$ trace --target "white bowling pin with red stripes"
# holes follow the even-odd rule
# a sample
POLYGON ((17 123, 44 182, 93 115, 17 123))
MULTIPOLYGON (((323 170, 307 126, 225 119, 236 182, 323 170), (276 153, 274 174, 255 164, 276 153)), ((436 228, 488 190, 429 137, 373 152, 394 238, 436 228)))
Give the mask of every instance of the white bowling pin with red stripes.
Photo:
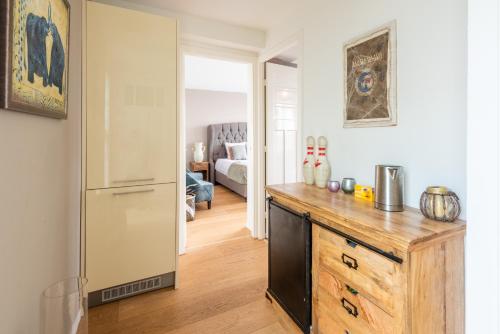
POLYGON ((318 155, 315 163, 314 174, 315 183, 317 187, 322 188, 326 188, 329 178, 330 178, 331 168, 326 156, 327 148, 327 139, 323 136, 318 137, 318 155))
POLYGON ((305 183, 309 185, 313 185, 315 179, 314 175, 315 163, 314 151, 315 147, 315 141, 314 137, 310 136, 309 135, 306 139, 307 147, 307 153, 304 160, 303 165, 303 174, 305 183))

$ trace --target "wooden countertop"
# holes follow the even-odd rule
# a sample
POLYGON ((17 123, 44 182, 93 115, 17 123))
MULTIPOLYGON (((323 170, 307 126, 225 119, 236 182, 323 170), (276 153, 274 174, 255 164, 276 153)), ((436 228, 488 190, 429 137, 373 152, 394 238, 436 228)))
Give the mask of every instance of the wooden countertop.
POLYGON ((284 199, 303 207, 310 212, 312 216, 330 217, 334 219, 334 227, 356 232, 355 234, 377 239, 382 238, 390 242, 395 248, 406 251, 422 243, 455 233, 465 233, 466 224, 461 219, 451 223, 438 222, 425 218, 418 209, 406 207, 404 212, 386 212, 374 208, 372 202, 356 198, 352 195, 346 195, 341 192, 333 194, 326 189, 321 189, 315 186, 310 186, 303 183, 288 184, 265 187, 271 196, 284 199))

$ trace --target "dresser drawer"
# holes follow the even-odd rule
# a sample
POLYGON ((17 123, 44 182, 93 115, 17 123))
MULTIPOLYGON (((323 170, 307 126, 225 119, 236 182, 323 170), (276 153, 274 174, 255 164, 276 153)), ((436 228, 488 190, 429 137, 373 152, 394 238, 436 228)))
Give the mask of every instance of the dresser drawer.
POLYGON ((401 295, 402 282, 403 278, 401 264, 394 261, 361 245, 352 242, 348 239, 327 230, 323 228, 319 228, 319 232, 316 236, 317 240, 313 240, 319 250, 319 266, 325 268, 347 283, 351 283, 369 299, 376 304, 391 314, 395 314, 398 305, 403 303, 401 295))
POLYGON ((323 304, 318 304, 315 308, 315 315, 316 323, 313 324, 313 334, 354 334, 353 330, 350 330, 348 326, 344 325, 340 320, 335 318, 331 313, 323 304))
POLYGON ((379 334, 395 334, 395 320, 390 315, 367 299, 360 293, 352 287, 330 273, 326 270, 320 267, 318 273, 318 278, 317 303, 319 311, 318 316, 318 322, 324 322, 318 324, 322 333, 379 334))

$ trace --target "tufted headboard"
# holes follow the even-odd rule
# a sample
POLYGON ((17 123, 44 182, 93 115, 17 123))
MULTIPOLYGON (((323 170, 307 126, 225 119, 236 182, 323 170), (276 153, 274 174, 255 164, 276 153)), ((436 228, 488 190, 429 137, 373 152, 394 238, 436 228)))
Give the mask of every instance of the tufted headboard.
POLYGON ((208 159, 210 166, 210 182, 214 183, 215 163, 219 158, 226 158, 227 156, 225 146, 226 142, 232 143, 243 142, 247 141, 247 122, 240 122, 238 123, 226 123, 209 125, 207 131, 208 139, 207 137, 208 159))

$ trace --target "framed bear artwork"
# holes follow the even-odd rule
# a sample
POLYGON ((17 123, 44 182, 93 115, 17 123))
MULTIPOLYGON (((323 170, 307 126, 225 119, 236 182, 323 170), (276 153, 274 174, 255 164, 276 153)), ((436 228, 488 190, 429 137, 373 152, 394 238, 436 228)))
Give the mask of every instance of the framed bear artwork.
POLYGON ((67 0, 1 0, 0 5, 1 20, 0 27, 0 62, 2 66, 0 70, 0 108, 30 113, 56 118, 67 118, 68 88, 69 33, 70 6, 67 0))

